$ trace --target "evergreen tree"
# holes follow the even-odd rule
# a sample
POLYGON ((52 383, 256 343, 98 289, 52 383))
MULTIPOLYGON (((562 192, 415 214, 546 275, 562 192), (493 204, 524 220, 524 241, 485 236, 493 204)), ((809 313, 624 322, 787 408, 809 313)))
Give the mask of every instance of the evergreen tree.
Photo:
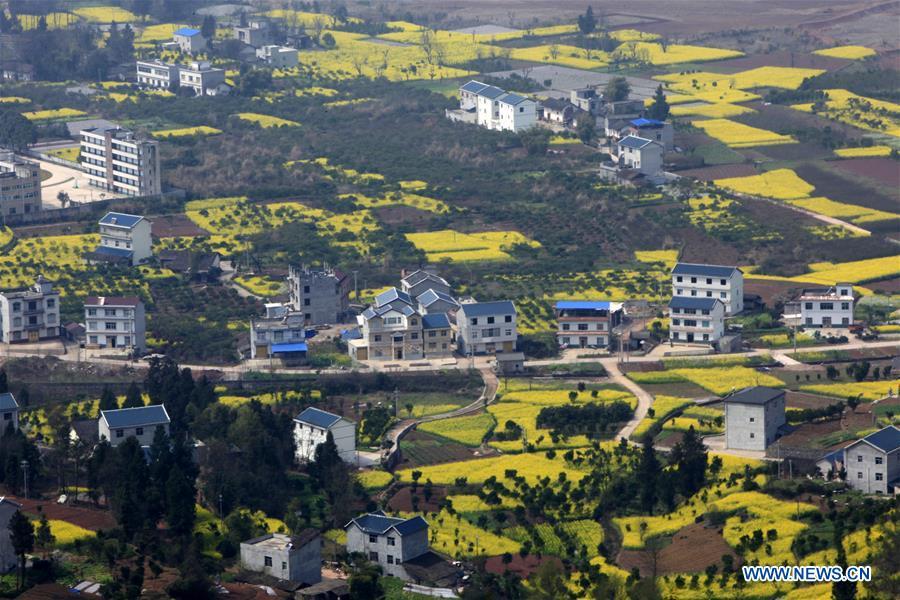
POLYGON ((119 408, 118 402, 116 396, 109 387, 105 386, 104 387, 101 393, 99 404, 99 409, 102 411, 115 410, 119 408))
POLYGON ((384 593, 380 580, 381 570, 379 566, 371 563, 365 563, 355 569, 349 579, 349 591, 351 600, 366 600, 383 597, 384 593))
POLYGON ((26 561, 26 554, 33 551, 34 547, 34 527, 30 520, 21 511, 17 510, 10 519, 8 527, 11 544, 15 553, 18 558, 18 572, 17 587, 21 588, 24 582, 24 577, 26 561))
POLYGON ((114 471, 112 475, 112 492, 111 505, 118 524, 129 538, 145 527, 153 527, 156 523, 156 515, 149 504, 147 490, 150 483, 148 469, 143 450, 135 437, 130 437, 115 449, 114 471))
POLYGON ((641 459, 637 474, 641 488, 640 501, 643 511, 652 515, 657 499, 657 484, 660 468, 660 464, 653 447, 653 441, 652 436, 648 435, 643 437, 641 459))
POLYGON ((203 569, 203 558, 195 541, 191 547, 185 560, 179 568, 180 577, 167 588, 168 595, 176 600, 214 600, 217 596, 212 581, 203 569))
POLYGON ((657 88, 653 98, 653 100, 647 111, 648 118, 664 121, 669 115, 670 108, 665 95, 661 83, 657 88))
POLYGON ((603 96, 604 100, 608 102, 614 102, 627 100, 630 94, 631 89, 630 85, 625 77, 613 77, 609 81, 604 89, 603 96))
POLYGON ((5 368, 0 369, 0 393, 9 393, 8 377, 5 368))
POLYGON ((597 20, 593 13, 592 7, 588 6, 584 14, 577 17, 577 22, 580 32, 584 35, 588 35, 594 32, 597 24, 597 20))
POLYGON ((670 455, 670 463, 677 466, 677 486, 680 493, 686 497, 693 495, 703 486, 706 478, 707 452, 703 443, 692 425, 681 441, 674 446, 670 455))
POLYGON ((122 408, 132 408, 144 406, 143 398, 139 387, 136 382, 132 381, 127 389, 122 408))
POLYGON ((46 514, 42 513, 40 519, 38 527, 35 536, 35 542, 43 551, 44 556, 47 557, 47 552, 56 540, 52 533, 46 514))
POLYGON ((348 517, 349 505, 351 501, 351 479, 346 465, 340 457, 331 432, 327 433, 326 442, 319 444, 316 448, 313 462, 310 466, 309 471, 324 492, 333 510, 333 524, 345 523, 348 517))
POLYGON ((203 19, 201 25, 200 31, 202 36, 209 42, 211 42, 215 36, 216 27, 216 23, 215 18, 211 15, 206 15, 203 19))
MULTIPOLYGON (((832 583, 832 600, 855 600, 857 593, 857 584, 853 581, 836 581, 832 583)), ((847 566, 847 561, 843 541, 843 525, 837 515, 834 522, 834 543, 837 550, 836 564, 846 570, 847 566)))
POLYGON ((193 484, 177 465, 171 469, 166 486, 166 521, 170 530, 177 535, 185 536, 190 534, 194 526, 195 514, 195 505, 194 501, 195 491, 193 484))

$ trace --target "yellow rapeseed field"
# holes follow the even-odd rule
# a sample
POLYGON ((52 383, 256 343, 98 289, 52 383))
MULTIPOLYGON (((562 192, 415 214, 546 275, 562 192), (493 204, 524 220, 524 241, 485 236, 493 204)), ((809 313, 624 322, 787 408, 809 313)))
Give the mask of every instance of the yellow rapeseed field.
POLYGON ((35 111, 24 112, 21 114, 31 121, 41 121, 63 119, 85 116, 87 113, 77 109, 67 108, 62 108, 35 111))
POLYGON ((678 259, 679 251, 677 250, 636 250, 634 253, 637 260, 641 262, 652 263, 661 263, 670 268, 674 266, 678 259))
POLYGON ((605 52, 594 50, 587 51, 571 45, 549 44, 523 48, 513 48, 510 55, 513 59, 560 65, 583 69, 593 69, 602 68, 608 65, 609 57, 605 52))
MULTIPOLYGON (((565 472, 569 480, 577 481, 586 476, 584 472, 569 465, 559 456, 551 460, 542 453, 528 453, 524 454, 509 454, 486 458, 419 467, 414 469, 422 472, 420 483, 430 479, 437 485, 449 485, 454 483, 457 478, 466 478, 469 484, 481 483, 491 476, 502 478, 507 470, 514 470, 532 484, 541 478, 565 472)), ((396 473, 401 481, 410 482, 413 469, 404 469, 396 473)))
POLYGON ((201 125, 197 126, 154 131, 152 133, 153 137, 160 138, 167 138, 193 136, 205 136, 222 134, 221 130, 213 127, 201 125))
POLYGON ((485 413, 439 420, 424 423, 418 426, 418 430, 441 436, 467 446, 479 446, 490 428, 494 425, 495 421, 492 415, 485 413))
POLYGON ((619 46, 612 54, 628 58, 635 56, 646 56, 652 65, 665 65, 691 62, 689 63, 714 61, 743 56, 742 52, 732 50, 691 45, 669 44, 664 51, 662 44, 651 42, 642 42, 628 41, 619 46))
POLYGON ((26 104, 32 101, 29 98, 13 96, 0 96, 0 104, 26 104))
POLYGON ((693 125, 704 130, 708 135, 721 141, 730 147, 739 148, 744 148, 765 145, 796 143, 794 138, 726 119, 692 120, 693 125))
POLYGON ((429 262, 438 262, 444 259, 454 262, 477 261, 496 261, 509 260, 513 258, 506 251, 518 244, 524 244, 539 248, 540 244, 515 231, 488 232, 467 234, 452 230, 441 230, 439 231, 405 234, 408 240, 428 255, 429 262))
MULTIPOLYGON (((824 109, 820 112, 829 118, 866 130, 890 135, 894 137, 900 137, 900 105, 892 102, 863 97, 844 89, 826 89, 827 98, 824 102, 824 109)), ((817 105, 812 103, 792 105, 792 108, 806 112, 811 112, 817 109, 817 105)))
POLYGON ((879 145, 874 145, 872 146, 864 147, 846 148, 836 149, 835 154, 840 157, 845 158, 876 157, 885 157, 890 155, 892 150, 891 146, 879 145))
POLYGON ((712 104, 696 104, 678 105, 671 108, 671 114, 674 116, 697 116, 713 118, 726 118, 754 112, 754 110, 743 106, 723 102, 712 104))
POLYGON ((900 382, 890 380, 886 381, 874 381, 820 384, 800 386, 802 390, 843 399, 859 396, 868 401, 879 400, 889 396, 892 391, 895 397, 900 391, 900 382))
POLYGON ((824 56, 839 58, 849 59, 853 60, 860 59, 875 55, 876 51, 868 47, 857 45, 846 45, 817 50, 812 53, 814 54, 824 56))
POLYGON ((247 112, 237 113, 236 116, 242 120, 259 124, 262 128, 283 127, 293 127, 301 125, 298 122, 269 115, 247 112))
POLYGON ((791 169, 777 169, 752 176, 727 178, 715 180, 714 183, 718 186, 730 189, 736 192, 784 200, 808 197, 815 188, 798 176, 791 169))
POLYGON ((102 23, 110 23, 114 21, 119 24, 126 23, 131 23, 137 21, 138 17, 129 11, 119 7, 113 6, 92 6, 88 7, 75 8, 72 12, 88 21, 102 23))
MULTIPOLYGON (((51 12, 44 16, 48 30, 63 29, 77 22, 77 17, 70 13, 64 12, 51 12)), ((23 29, 27 31, 37 27, 40 19, 40 15, 26 14, 18 14, 17 18, 23 29)))

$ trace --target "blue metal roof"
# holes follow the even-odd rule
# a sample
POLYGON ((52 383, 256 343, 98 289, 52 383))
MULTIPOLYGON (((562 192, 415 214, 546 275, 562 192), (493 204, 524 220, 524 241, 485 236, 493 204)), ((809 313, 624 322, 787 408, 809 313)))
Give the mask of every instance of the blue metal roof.
POLYGON ((508 93, 498 99, 501 102, 512 105, 517 105, 528 99, 515 93, 508 93))
POLYGON ((130 229, 143 219, 142 216, 113 212, 109 212, 98 222, 102 225, 116 226, 130 229))
POLYGON ((500 301, 477 303, 462 304, 460 310, 466 317, 483 316, 487 316, 501 314, 516 314, 515 306, 512 302, 508 301, 500 301))
POLYGON ((423 326, 424 329, 431 329, 450 328, 450 323, 446 313, 435 313, 422 316, 423 326))
POLYGON ((715 308, 716 303, 721 302, 717 299, 713 298, 709 298, 678 296, 673 296, 669 304, 669 308, 711 310, 715 308))
POLYGON ((399 300, 410 305, 414 304, 411 297, 405 292, 399 290, 395 287, 393 287, 379 294, 375 298, 375 306, 380 307, 397 300, 399 300))
POLYGON ((627 148, 638 149, 642 148, 647 145, 654 142, 649 140, 635 136, 629 135, 618 142, 618 146, 627 148))
POLYGON ((0 394, 0 410, 13 410, 19 408, 17 402, 12 394, 7 392, 0 394))
POLYGON ((171 421, 163 405, 151 405, 149 406, 102 411, 101 412, 101 418, 105 419, 110 428, 116 429, 127 427, 134 427, 167 424, 171 421))
POLYGON ((900 429, 892 425, 866 436, 863 440, 887 453, 889 453, 900 448, 900 429))
POLYGON ((299 343, 289 343, 273 344, 271 347, 271 353, 276 353, 307 352, 308 348, 306 343, 301 342, 299 343))
POLYGON ((133 255, 133 251, 128 249, 111 247, 110 246, 98 245, 95 249, 95 253, 100 254, 104 254, 116 257, 130 257, 133 255))
POLYGON ((428 528, 428 524, 422 517, 418 515, 393 526, 394 528, 401 536, 411 534, 421 530, 428 528))
POLYGON ((421 530, 428 528, 428 523, 420 516, 416 516, 409 519, 405 519, 390 517, 380 511, 376 511, 355 518, 348 522, 344 529, 353 524, 357 525, 361 530, 368 534, 383 535, 393 527, 401 536, 411 534, 421 530))
POLYGON ((653 119, 642 118, 638 118, 630 121, 631 125, 639 128, 642 127, 661 127, 665 124, 661 121, 653 119))
POLYGON ((555 306, 556 309, 561 310, 570 309, 575 310, 579 309, 584 310, 610 310, 612 303, 608 301, 558 301, 555 306))
POLYGON ((732 266, 727 266, 687 263, 678 262, 672 270, 672 274, 684 275, 707 276, 725 278, 731 277, 734 272, 740 272, 739 268, 732 266))
POLYGON ((312 425, 321 428, 326 429, 330 427, 335 423, 341 419, 341 417, 332 413, 312 407, 308 407, 297 416, 294 420, 300 422, 312 425))
POLYGON ((490 99, 495 99, 505 94, 506 92, 500 88, 493 86, 489 85, 484 88, 478 92, 478 95, 483 96, 490 99))
POLYGON ((486 84, 473 80, 460 87, 461 90, 472 93, 477 93, 489 86, 486 84))
POLYGON ((200 30, 192 28, 187 27, 183 27, 175 31, 173 35, 192 36, 197 35, 201 33, 200 30))

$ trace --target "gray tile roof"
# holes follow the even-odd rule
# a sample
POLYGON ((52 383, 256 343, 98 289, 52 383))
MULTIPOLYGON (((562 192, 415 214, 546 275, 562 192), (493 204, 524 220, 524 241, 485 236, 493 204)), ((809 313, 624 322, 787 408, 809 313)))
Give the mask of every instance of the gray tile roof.
POLYGON ((472 93, 478 93, 489 85, 476 81, 477 80, 473 80, 460 87, 461 90, 472 93))
POLYGON ((687 297, 683 296, 673 296, 669 304, 669 308, 704 310, 711 311, 715 309, 716 303, 721 302, 717 299, 713 298, 687 297))
POLYGON ((393 287, 379 294, 375 298, 375 306, 380 307, 398 300, 410 305, 413 304, 412 298, 407 293, 400 290, 395 287, 393 287))
POLYGON ((102 411, 101 412, 101 418, 106 420, 110 428, 116 429, 127 427, 136 427, 166 424, 171 423, 164 405, 151 405, 149 406, 102 411))
POLYGON ((447 302, 454 305, 459 306, 459 303, 450 295, 432 289, 428 289, 416 298, 417 302, 423 306, 427 307, 440 300, 447 302))
POLYGON ((528 99, 520 95, 513 93, 508 93, 498 98, 498 101, 507 104, 515 106, 524 102, 528 99))
POLYGON ((351 525, 354 524, 366 533, 376 535, 382 535, 393 527, 400 535, 407 535, 428 527, 427 522, 420 516, 416 516, 409 519, 405 519, 390 517, 379 511, 373 513, 369 513, 353 519, 345 525, 345 529, 351 525))
POLYGON ((501 314, 516 314, 516 310, 513 302, 507 300, 505 301, 499 301, 463 304, 461 306, 460 311, 465 317, 486 316, 501 314))
POLYGON ((785 390, 763 386, 755 386, 743 389, 723 399, 724 402, 729 403, 764 405, 785 394, 785 390))
POLYGON ((687 263, 684 263, 678 262, 672 270, 672 274, 681 275, 704 276, 726 278, 730 277, 736 272, 740 272, 739 268, 732 266, 727 266, 687 263))
POLYGON ((640 149, 654 142, 653 141, 635 136, 630 135, 618 141, 618 146, 620 147, 636 149, 640 149))
POLYGON ((0 394, 0 409, 5 411, 17 409, 19 408, 17 402, 12 394, 7 392, 0 394))
POLYGON ((450 328, 450 323, 446 313, 437 313, 435 314, 430 314, 422 316, 423 326, 424 329, 433 329, 450 328))
POLYGON ((506 93, 505 91, 497 87, 488 85, 477 93, 479 96, 483 96, 489 99, 496 99, 506 93))

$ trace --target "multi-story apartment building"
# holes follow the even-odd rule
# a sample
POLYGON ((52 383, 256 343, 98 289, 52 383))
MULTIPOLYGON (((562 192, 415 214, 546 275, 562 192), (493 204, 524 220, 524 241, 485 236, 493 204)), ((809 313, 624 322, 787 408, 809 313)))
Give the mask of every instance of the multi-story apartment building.
POLYGON ((0 214, 5 217, 13 215, 34 213, 42 210, 40 167, 38 163, 21 159, 12 152, 0 152, 0 214))
POLYGON ((175 31, 173 35, 173 40, 179 47, 182 52, 189 54, 206 50, 207 46, 207 41, 199 29, 184 27, 175 31))
POLYGON ((852 283, 840 283, 830 287, 810 288, 804 289, 795 301, 785 304, 785 314, 799 314, 799 325, 814 327, 837 327, 846 328, 853 324, 854 318, 854 295, 852 283))
POLYGON ((98 420, 98 438, 107 440, 114 447, 119 445, 131 437, 135 437, 141 446, 148 446, 152 444, 157 427, 162 427, 167 434, 169 433, 170 419, 164 406, 164 404, 102 411, 98 420))
POLYGON ((556 335, 558 343, 561 347, 604 348, 610 346, 612 330, 621 323, 622 315, 622 304, 605 301, 557 301, 555 308, 557 323, 557 331, 556 335))
POLYGON ((110 212, 105 215, 98 223, 99 227, 100 243, 88 256, 89 260, 126 263, 135 266, 149 259, 152 255, 152 227, 149 221, 138 215, 110 212))
POLYGON ((520 132, 534 126, 537 121, 537 102, 514 93, 508 93, 497 87, 472 80, 459 88, 460 111, 450 111, 446 114, 450 119, 473 123, 492 130, 520 132))
POLYGON ((407 519, 389 517, 380 511, 354 518, 345 527, 347 535, 346 549, 349 554, 362 554, 368 560, 379 565, 387 576, 393 576, 406 580, 412 579, 403 567, 405 563, 429 552, 428 524, 420 515, 407 519))
POLYGON ((875 494, 896 494, 900 488, 900 430, 896 426, 890 425, 859 440, 845 447, 843 465, 846 472, 846 483, 851 487, 864 493, 875 494))
POLYGON ((761 386, 755 386, 738 391, 724 398, 725 412, 726 445, 728 449, 763 451, 777 439, 779 428, 786 424, 785 407, 785 391, 778 389, 761 386))
POLYGON ((350 356, 357 360, 412 360, 424 358, 422 316, 412 298, 407 294, 394 287, 376 296, 375 302, 357 317, 359 336, 347 342, 350 356))
POLYGON ((306 323, 303 313, 290 310, 289 306, 277 303, 265 304, 266 310, 265 318, 251 319, 251 332, 250 341, 251 359, 279 358, 289 361, 301 361, 305 359, 308 348, 306 342, 306 323))
POLYGON ((91 348, 122 349, 138 355, 146 350, 146 321, 144 304, 139 298, 132 296, 122 297, 88 296, 84 304, 86 333, 86 345, 91 348))
POLYGON ((457 313, 457 349, 463 355, 502 352, 511 352, 515 350, 517 339, 517 312, 511 300, 479 303, 463 303, 457 313))
POLYGON ((259 60, 274 68, 284 69, 297 67, 299 63, 298 53, 297 49, 289 47, 276 45, 266 45, 256 50, 256 55, 259 60))
POLYGON ((338 270, 326 267, 318 269, 305 266, 298 267, 291 265, 289 269, 288 280, 291 306, 294 311, 302 314, 304 322, 308 325, 322 325, 340 323, 345 319, 349 311, 350 278, 338 270))
POLYGON ((727 316, 738 314, 743 310, 743 273, 738 267, 687 263, 677 263, 672 272, 673 296, 678 296, 700 298, 717 298, 725 305, 725 312, 727 316))
POLYGON ((153 140, 138 139, 132 131, 119 128, 100 129, 96 128, 89 128, 81 131, 80 161, 86 173, 90 186, 130 196, 143 196, 158 195, 162 192, 158 143, 153 140))
POLYGON ((179 72, 179 87, 192 89, 196 95, 215 95, 223 92, 228 87, 225 83, 225 69, 213 68, 208 61, 193 61, 187 66, 180 67, 179 72))
POLYGON ((53 290, 52 283, 39 276, 32 286, 25 289, 0 292, 0 328, 3 343, 26 342, 36 342, 42 339, 60 337, 60 293, 53 290))
POLYGON ((175 64, 166 63, 159 60, 136 60, 136 80, 139 85, 147 87, 167 90, 178 86, 180 67, 175 64))
POLYGON ((674 296, 669 303, 670 317, 670 338, 671 342, 715 344, 724 334, 724 304, 716 298, 698 298, 674 296))

